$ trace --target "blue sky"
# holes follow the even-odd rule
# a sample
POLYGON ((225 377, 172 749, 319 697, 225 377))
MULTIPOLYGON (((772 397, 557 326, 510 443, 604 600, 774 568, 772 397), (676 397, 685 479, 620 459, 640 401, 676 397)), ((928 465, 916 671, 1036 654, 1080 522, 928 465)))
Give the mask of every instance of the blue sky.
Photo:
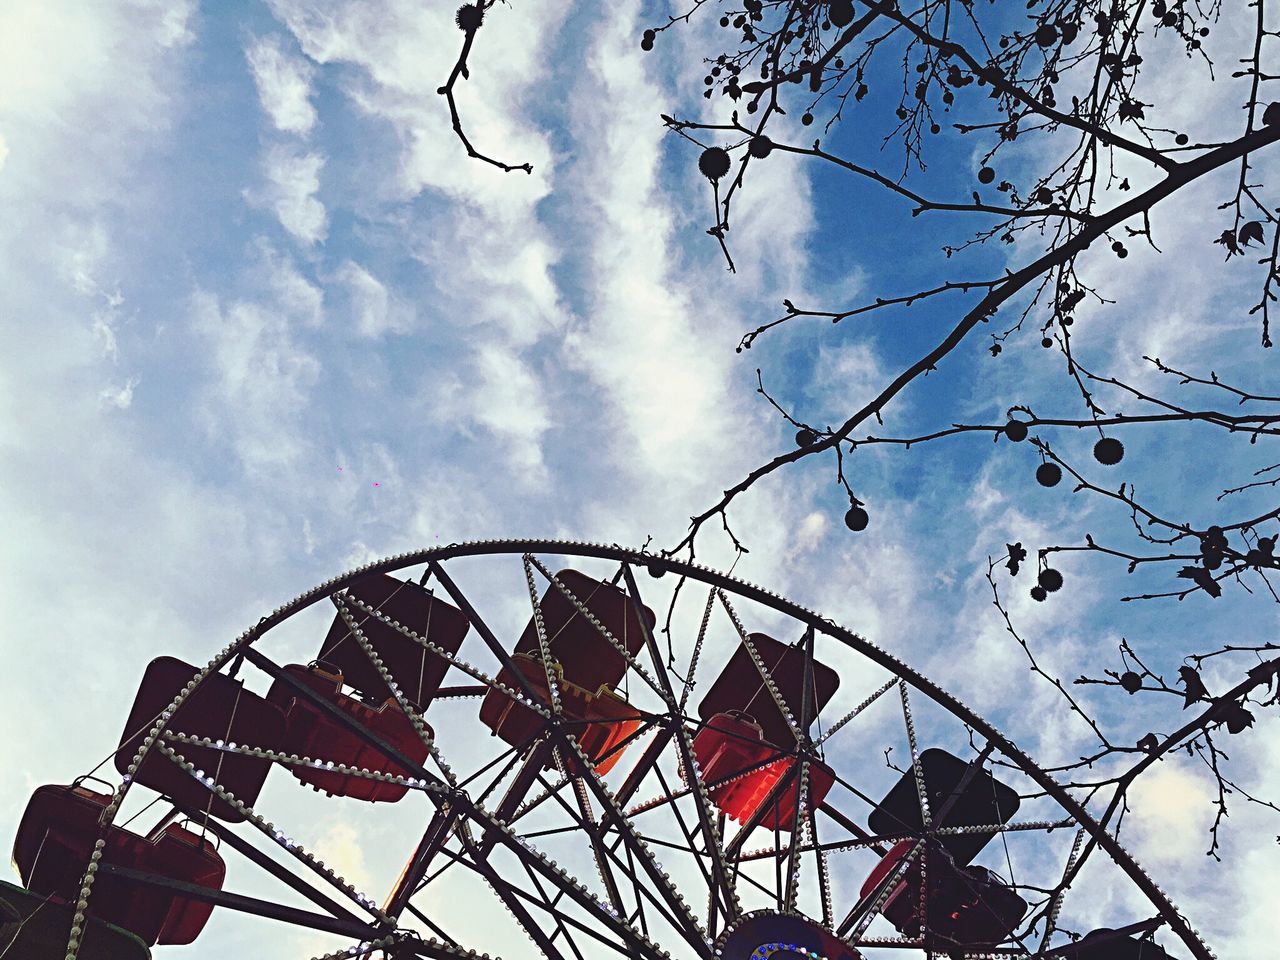
MULTIPOLYGON (((458 101, 476 146, 535 171, 506 174, 464 157, 436 91, 458 54, 451 9, 410 2, 19 3, 0 11, 0 326, 0 513, 6 714, 0 824, 14 826, 34 785, 70 780, 108 752, 146 661, 165 652, 202 662, 266 611, 317 582, 376 557, 442 541, 531 535, 667 545, 732 482, 791 443, 791 432, 754 393, 757 365, 779 400, 813 423, 837 423, 957 320, 962 297, 844 323, 796 322, 735 353, 741 333, 777 315, 782 298, 825 309, 903 291, 937 276, 941 247, 975 225, 936 214, 912 221, 907 205, 835 172, 778 154, 752 167, 732 224, 733 276, 706 233, 712 203, 690 144, 663 134, 658 112, 723 120, 726 101, 699 97, 711 22, 667 33, 647 56, 636 39, 661 12, 632 3, 497 9, 483 29, 458 101)), ((910 450, 863 449, 852 469, 873 521, 864 535, 848 534, 833 465, 807 462, 774 475, 734 505, 731 523, 752 550, 736 569, 891 648, 988 715, 1046 763, 1078 756, 1090 739, 1031 678, 990 603, 985 562, 1013 539, 1033 548, 1124 529, 1124 515, 1034 482, 1030 447, 961 439, 910 450)), ((1251 320, 1245 263, 1220 264, 1213 209, 1227 195, 1230 173, 1163 207, 1154 220, 1165 255, 1091 253, 1087 270, 1117 305, 1081 316, 1074 330, 1081 355, 1100 370, 1155 387, 1142 353, 1261 386, 1275 381, 1251 320)), ((1099 560, 1063 559, 1068 588, 1042 606, 1005 578, 1016 623, 1064 676, 1118 665, 1114 644, 1125 635, 1173 673, 1183 650, 1273 637, 1275 609, 1258 595, 1160 605, 1116 602, 1142 584, 1099 560)), ((1133 823, 1134 848, 1226 957, 1280 936, 1274 914, 1223 915, 1265 876, 1276 879, 1275 825, 1244 805, 1233 805, 1223 865, 1205 859, 1209 785, 1189 760, 1162 764, 1133 823)), ((998 423, 1011 403, 1078 417, 1079 400, 1062 391, 1061 358, 1026 333, 995 360, 975 338, 893 405, 881 434, 901 434, 955 421, 998 423)), ((1124 478, 1177 513, 1213 510, 1212 497, 1188 500, 1187 487, 1218 488, 1275 459, 1239 439, 1149 431, 1128 433, 1124 478)), ((1209 140, 1232 124, 1239 87, 1188 82, 1171 100, 1184 127, 1209 140)), ((1257 794, 1279 796, 1274 714, 1232 745, 1235 773, 1257 794)), ((942 135, 923 185, 967 196, 977 162, 971 143, 942 135)), ((1175 713, 1137 719, 1129 702, 1091 691, 1085 697, 1124 739, 1175 726, 1175 713)), ((320 842, 358 860, 363 825, 336 815, 320 842)), ((245 928, 215 924, 188 956, 218 956, 245 928)), ((1022 243, 973 258, 976 276, 1023 260, 1022 243)), ((732 562, 731 547, 709 527, 698 556, 716 566, 732 562)), ((1243 35, 1229 22, 1213 37, 1225 64, 1243 35)), ((1092 438, 1048 437, 1083 464, 1092 438)), ((823 140, 838 150, 859 130, 853 118, 823 140)), ((1031 145, 1001 170, 1037 162, 1031 145)))

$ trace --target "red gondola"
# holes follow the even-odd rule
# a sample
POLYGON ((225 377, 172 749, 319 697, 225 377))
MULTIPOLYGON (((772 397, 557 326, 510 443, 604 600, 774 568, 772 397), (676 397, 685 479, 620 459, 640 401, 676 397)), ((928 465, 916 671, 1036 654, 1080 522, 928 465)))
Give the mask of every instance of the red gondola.
MULTIPOLYGON (((297 779, 330 796, 339 795, 372 802, 396 802, 408 792, 408 786, 335 772, 332 767, 339 764, 405 777, 411 775, 374 747, 325 714, 311 702, 295 694, 292 688, 278 680, 268 693, 268 699, 286 711, 285 752, 325 761, 322 767, 287 766, 297 779)), ((429 749, 396 701, 392 698, 375 708, 341 692, 344 676, 329 664, 318 663, 311 666, 287 665, 285 671, 362 724, 379 738, 417 763, 425 763, 429 749)), ((423 722, 427 735, 433 736, 431 728, 423 722)))
MULTIPOLYGON (((279 751, 283 741, 284 718, 280 709, 225 675, 214 673, 206 677, 165 724, 174 732, 279 751)), ((159 657, 149 664, 133 704, 115 761, 116 770, 125 775, 135 753, 161 713, 198 673, 198 668, 171 657, 159 657)), ((170 797, 179 804, 235 823, 245 819, 244 815, 210 791, 156 749, 151 750, 133 775, 133 779, 170 797)), ((252 806, 260 792, 271 764, 270 760, 174 741, 170 746, 246 804, 252 806)))
MULTIPOLYGON (((777 784, 789 774, 791 779, 760 818, 759 825, 790 831, 799 797, 797 761, 792 757, 780 756, 777 748, 764 741, 761 727, 748 715, 737 710, 715 715, 693 740, 693 752, 713 803, 729 817, 741 823, 748 821, 761 805, 767 803, 777 784)), ((821 804, 835 779, 830 768, 820 761, 811 760, 808 768, 810 805, 821 804)))
MULTIPOLYGON (((626 658, 598 631, 552 583, 539 602, 564 718, 569 722, 567 729, 603 775, 620 759, 623 751, 617 747, 639 727, 640 717, 614 689, 629 668, 626 658)), ((644 643, 644 630, 631 597, 615 586, 567 568, 554 575, 634 658, 644 643)), ((480 718, 503 741, 521 748, 537 737, 544 727, 544 718, 496 689, 490 689, 481 705, 480 718)), ((536 622, 532 617, 515 648, 512 661, 542 702, 549 703, 546 667, 541 659, 536 622)), ((504 667, 497 679, 513 689, 520 689, 516 677, 504 667)), ((650 631, 657 622, 654 613, 645 606, 644 613, 650 631)))
MULTIPOLYGON (((113 824, 103 833, 99 822, 112 794, 98 793, 80 784, 42 786, 35 791, 24 813, 15 842, 13 859, 24 885, 33 892, 54 898, 58 902, 75 902, 97 838, 104 838, 103 862, 217 890, 222 888, 226 865, 209 841, 175 823, 147 838, 113 824)), ((212 905, 101 872, 95 880, 88 913, 130 931, 148 944, 187 944, 193 942, 211 915, 212 905)))
MULTIPOLYGON (((1027 903, 992 872, 982 867, 957 867, 949 852, 936 845, 931 851, 927 866, 928 886, 928 926, 931 932, 964 945, 998 943, 1007 937, 1020 921, 1027 909, 1027 903)), ((902 934, 909 937, 919 936, 921 928, 921 858, 926 853, 922 850, 894 883, 879 912, 902 934)), ((899 841, 888 852, 863 884, 860 895, 864 900, 875 895, 889 874, 916 845, 917 839, 899 841)))
MULTIPOLYGON (((699 706, 699 715, 706 723, 693 740, 693 753, 714 805, 739 823, 750 820, 784 777, 791 778, 758 821, 768 829, 790 830, 800 794, 795 758, 779 755, 795 749, 797 741, 785 716, 766 687, 747 649, 740 645, 699 706)), ((800 648, 785 645, 765 634, 755 633, 748 637, 769 671, 793 717, 799 716, 804 690, 804 653, 800 648)), ((830 700, 840 681, 835 671, 815 660, 812 666, 813 685, 809 695, 813 716, 830 700)), ((835 781, 832 770, 820 761, 812 760, 809 765, 809 795, 811 807, 821 803, 835 781)))
MULTIPOLYGON (((457 653, 470 626, 464 613, 417 584, 374 573, 356 581, 334 599, 341 602, 398 687, 403 698, 417 711, 424 711, 435 696, 450 665, 448 660, 357 605, 358 600, 452 655, 457 653)), ((428 749, 364 647, 357 641, 339 609, 322 644, 319 659, 310 666, 288 665, 284 670, 369 729, 376 736, 420 765, 427 759, 428 749), (344 683, 356 696, 343 692, 344 683)), ((339 764, 400 776, 410 774, 345 727, 331 719, 282 680, 275 681, 267 697, 286 713, 285 752, 324 760, 324 767, 287 767, 297 779, 331 796, 338 795, 373 802, 396 802, 407 793, 407 786, 333 772, 332 767, 339 764)))

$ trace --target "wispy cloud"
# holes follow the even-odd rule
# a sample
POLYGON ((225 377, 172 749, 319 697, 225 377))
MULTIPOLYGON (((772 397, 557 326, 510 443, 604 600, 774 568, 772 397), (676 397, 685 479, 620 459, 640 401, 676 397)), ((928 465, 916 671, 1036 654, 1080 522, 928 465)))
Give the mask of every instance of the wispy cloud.
POLYGON ((363 266, 348 259, 339 267, 336 278, 345 288, 350 301, 354 320, 360 336, 373 339, 389 333, 406 333, 413 323, 415 312, 412 306, 391 294, 386 287, 363 266))
POLYGON ((262 108, 278 130, 303 136, 309 134, 317 121, 316 111, 310 100, 311 92, 310 86, 314 71, 314 67, 303 58, 284 49, 281 38, 275 35, 253 38, 245 53, 258 93, 262 108))
POLYGON ((324 203, 316 196, 320 189, 320 174, 325 164, 325 157, 319 152, 298 150, 294 147, 275 143, 267 150, 263 160, 263 172, 267 182, 262 189, 246 191, 246 198, 252 202, 266 207, 273 212, 284 229, 302 244, 313 245, 324 240, 328 230, 328 216, 324 203))

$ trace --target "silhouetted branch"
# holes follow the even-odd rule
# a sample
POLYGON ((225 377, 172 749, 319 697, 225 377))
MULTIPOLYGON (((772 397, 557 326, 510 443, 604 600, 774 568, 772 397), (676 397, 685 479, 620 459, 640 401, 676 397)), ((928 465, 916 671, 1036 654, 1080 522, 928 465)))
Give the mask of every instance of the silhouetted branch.
POLYGON ((1266 128, 1176 167, 1160 182, 1132 199, 1096 217, 1093 222, 1084 226, 1070 240, 1033 261, 993 287, 935 347, 893 379, 875 398, 853 414, 828 437, 809 447, 780 454, 728 488, 720 500, 708 510, 692 518, 689 532, 671 551, 679 551, 690 544, 705 521, 724 512, 734 499, 760 479, 789 464, 827 449, 850 436, 851 432, 870 417, 879 414, 909 384, 938 365, 980 322, 984 322, 1024 287, 1045 273, 1062 266, 1108 230, 1154 206, 1190 183, 1250 152, 1269 145, 1280 139, 1279 125, 1266 128))
POLYGON ((437 93, 445 97, 448 104, 454 131, 466 150, 469 157, 481 160, 505 171, 524 170, 527 174, 532 174, 532 164, 526 163, 514 165, 508 164, 483 154, 476 150, 464 132, 454 93, 454 88, 459 79, 469 79, 470 75, 467 63, 477 32, 482 25, 485 14, 497 0, 475 0, 470 4, 465 4, 458 9, 455 22, 464 33, 464 42, 456 62, 446 83, 437 89, 437 93))

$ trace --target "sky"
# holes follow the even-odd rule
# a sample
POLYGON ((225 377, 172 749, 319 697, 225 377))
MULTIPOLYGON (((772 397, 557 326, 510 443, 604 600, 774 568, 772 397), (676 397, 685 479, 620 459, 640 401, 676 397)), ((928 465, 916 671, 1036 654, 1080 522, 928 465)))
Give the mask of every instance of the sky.
MULTIPOLYGON (((756 392, 756 367, 778 401, 812 424, 837 424, 957 321, 964 300, 940 300, 839 325, 798 321, 735 353, 741 334, 778 315, 780 301, 839 309, 937 277, 941 244, 966 237, 973 224, 911 211, 863 183, 781 153, 752 166, 729 234, 736 274, 707 235, 713 202, 693 145, 664 132, 658 113, 724 120, 727 101, 699 97, 715 21, 703 15, 643 53, 637 39, 666 7, 514 4, 494 11, 480 32, 457 102, 476 147, 534 171, 506 173, 466 157, 438 93, 460 48, 451 7, 406 1, 16 2, 0 6, 0 571, 3 632, 0 822, 11 834, 34 787, 84 774, 110 751, 146 662, 164 653, 201 663, 265 613, 327 578, 381 556, 455 541, 528 536, 667 546, 735 480, 792 444, 791 430, 756 392)), ((841 622, 908 661, 991 719, 1045 764, 1067 762, 1091 747, 1089 732, 1035 676, 992 605, 986 565, 1016 539, 1030 548, 1123 530, 1128 517, 1064 488, 1038 488, 1030 446, 963 439, 903 449, 865 448, 850 468, 872 520, 864 533, 846 531, 833 464, 808 462, 775 473, 734 503, 729 522, 750 549, 734 571, 841 622)), ((1097 249, 1081 261, 1114 304, 1082 312, 1072 335, 1089 364, 1150 389, 1173 389, 1139 359, 1143 354, 1262 387, 1276 380, 1247 309, 1256 275, 1212 245, 1232 170, 1162 206, 1152 219, 1163 254, 1139 248, 1123 263, 1097 249)), ((1280 920, 1258 892, 1280 883, 1275 813, 1234 800, 1219 863, 1206 857, 1213 782, 1186 756, 1164 760, 1140 783, 1126 832, 1131 847, 1222 957, 1250 955, 1280 936, 1280 920)), ((1060 560, 1068 585, 1044 605, 998 573, 1016 627, 1065 678, 1119 666, 1116 644, 1127 637, 1171 676, 1186 651, 1274 638, 1275 604, 1236 587, 1226 599, 1122 605, 1119 596, 1168 582, 1079 554, 1060 560)), ((1057 356, 1028 331, 993 359, 977 337, 894 403, 881 431, 901 436, 958 421, 999 424, 1015 402, 1078 417, 1057 356)), ((1125 479, 1180 516, 1217 517, 1211 491, 1278 459, 1241 438, 1150 430, 1126 434, 1125 479)), ((329 862, 376 887, 404 858, 395 846, 412 814, 329 808, 283 797, 329 862)), ((1201 140, 1231 135, 1243 89, 1227 70, 1248 26, 1228 18, 1210 41, 1221 82, 1209 84, 1168 50, 1152 63, 1170 117, 1201 140)), ((187 957, 214 957, 251 942, 289 956, 337 948, 332 938, 265 929, 219 912, 187 957)), ((1230 743, 1233 778, 1256 796, 1280 797, 1275 710, 1230 743)), ((1177 703, 1144 715, 1122 693, 1086 688, 1081 697, 1123 742, 1178 725, 1177 703)), ((981 149, 948 133, 919 183, 966 196, 981 149)), ((699 560, 727 568, 734 552, 714 521, 698 541, 699 560)), ((849 120, 824 137, 833 150, 877 151, 849 120)), ((977 275, 1026 255, 1016 249, 977 253, 977 275)), ((1068 457, 1087 464, 1090 437, 1051 436, 1068 457)), ((1104 918, 1112 890, 1100 879, 1081 907, 1104 918)), ((1210 688, 1234 684, 1247 663, 1209 667, 1210 688)), ((1042 159, 1031 145, 1005 161, 1012 176, 1042 159)), ((808 138, 791 117, 774 138, 808 138)), ((880 764, 872 747, 849 763, 880 764)))

